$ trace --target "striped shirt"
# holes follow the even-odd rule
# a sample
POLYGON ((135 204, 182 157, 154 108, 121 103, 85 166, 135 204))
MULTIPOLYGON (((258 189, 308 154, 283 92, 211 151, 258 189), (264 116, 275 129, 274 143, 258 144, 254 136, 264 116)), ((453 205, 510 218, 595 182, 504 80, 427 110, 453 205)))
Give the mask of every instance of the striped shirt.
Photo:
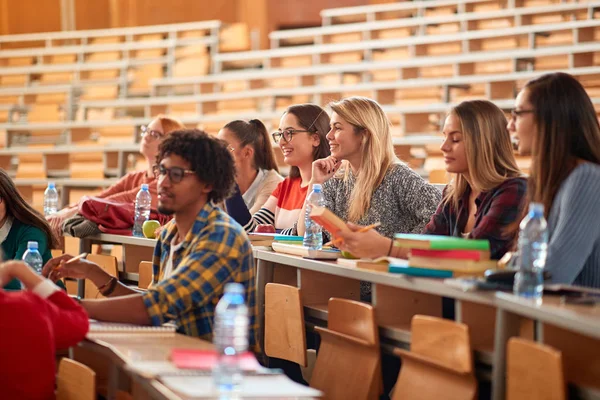
POLYGON ((552 282, 600 288, 600 165, 586 162, 576 167, 562 184, 555 197, 548 216, 549 242, 545 269, 552 274, 552 282))
POLYGON ((295 235, 297 222, 307 194, 308 185, 304 187, 301 186, 301 177, 291 178, 288 177, 278 184, 277 186, 261 209, 253 215, 249 213, 240 200, 239 190, 230 198, 226 200, 227 210, 234 219, 243 226, 246 232, 253 232, 258 224, 268 224, 273 225, 278 232, 285 235, 295 235))
POLYGON ((171 244, 177 233, 177 227, 174 220, 170 221, 162 231, 154 252, 153 267, 154 278, 149 290, 142 296, 153 326, 160 325, 169 320, 175 321, 180 332, 207 340, 212 340, 214 312, 217 303, 223 294, 225 283, 236 282, 243 284, 250 317, 249 343, 254 349, 258 349, 257 336, 258 326, 256 317, 255 290, 255 272, 250 242, 240 226, 218 207, 208 202, 199 213, 191 229, 187 234, 181 247, 173 253, 173 270, 169 277, 165 276, 165 271, 171 251, 171 244))

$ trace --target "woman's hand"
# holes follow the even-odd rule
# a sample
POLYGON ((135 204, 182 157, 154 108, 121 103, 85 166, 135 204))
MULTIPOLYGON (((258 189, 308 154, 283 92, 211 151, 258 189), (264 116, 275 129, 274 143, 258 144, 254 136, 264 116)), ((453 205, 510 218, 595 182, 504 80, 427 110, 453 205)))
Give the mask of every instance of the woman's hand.
POLYGON ((40 276, 31 268, 25 263, 21 261, 8 261, 0 264, 0 288, 4 286, 13 279, 18 279, 26 289, 31 289, 44 280, 41 276, 40 276))
POLYGON ((48 261, 42 270, 42 275, 50 279, 55 282, 59 279, 63 278, 84 279, 93 279, 93 275, 98 273, 98 270, 102 271, 98 265, 84 259, 79 259, 70 263, 65 263, 74 257, 65 253, 64 255, 54 258, 48 261))
POLYGON ((363 227, 352 223, 347 223, 347 226, 350 230, 350 232, 339 232, 336 234, 337 238, 341 238, 343 241, 338 247, 342 250, 346 251, 359 258, 375 258, 387 256, 390 246, 390 239, 385 237, 378 233, 375 229, 371 229, 365 232, 356 232, 363 227))
POLYGON ((331 178, 339 168, 341 164, 341 160, 338 160, 332 156, 328 156, 328 157, 314 161, 312 164, 312 175, 311 182, 314 184, 322 184, 331 178))

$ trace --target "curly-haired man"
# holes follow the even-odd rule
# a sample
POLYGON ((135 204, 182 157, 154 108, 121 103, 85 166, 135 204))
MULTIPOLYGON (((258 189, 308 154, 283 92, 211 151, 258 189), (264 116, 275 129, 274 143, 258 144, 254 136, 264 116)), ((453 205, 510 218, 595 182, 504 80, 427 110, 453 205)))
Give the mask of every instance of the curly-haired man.
POLYGON ((44 268, 44 274, 50 274, 58 264, 63 263, 56 273, 56 277, 90 278, 104 296, 115 297, 107 300, 83 300, 82 304, 92 318, 107 321, 159 325, 167 321, 175 321, 180 332, 208 340, 212 338, 214 310, 227 282, 238 282, 244 286, 250 313, 250 346, 255 347, 257 327, 255 300, 254 269, 251 246, 241 226, 215 205, 225 199, 232 191, 235 179, 234 160, 223 142, 198 130, 183 130, 171 133, 161 144, 154 169, 158 179, 159 212, 175 216, 162 230, 154 252, 153 268, 154 272, 153 282, 148 291, 142 294, 132 295, 133 291, 120 283, 95 264, 82 260, 64 264, 71 256, 64 256, 51 260, 44 268))

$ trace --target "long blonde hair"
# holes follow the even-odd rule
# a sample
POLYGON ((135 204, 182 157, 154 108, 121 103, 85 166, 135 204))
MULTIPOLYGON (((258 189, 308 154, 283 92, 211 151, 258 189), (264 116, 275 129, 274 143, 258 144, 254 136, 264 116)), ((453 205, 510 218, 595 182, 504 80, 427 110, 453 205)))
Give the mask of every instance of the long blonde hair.
POLYGON ((153 120, 159 121, 163 130, 164 135, 168 135, 172 132, 179 130, 182 130, 186 128, 184 124, 180 121, 174 117, 160 114, 153 120))
MULTIPOLYGON (((474 100, 472 101, 464 101, 450 111, 449 115, 454 114, 459 119, 465 150, 469 176, 473 189, 483 192, 488 191, 499 185, 509 178, 522 176, 515 159, 512 146, 507 128, 507 121, 503 112, 491 102, 483 100, 474 100)), ((457 174, 448 186, 444 199, 444 203, 451 202, 457 209, 459 199, 463 196, 469 184, 463 174, 457 174)))
MULTIPOLYGON (((348 216, 349 221, 356 222, 360 220, 370 207, 372 195, 382 182, 391 165, 397 161, 394 151, 390 129, 390 123, 385 113, 379 104, 371 99, 357 96, 343 99, 330 104, 331 109, 344 120, 352 125, 356 134, 362 136, 360 152, 362 156, 360 167, 356 177, 356 182, 351 194, 348 216)), ((349 180, 350 168, 345 168, 344 180, 349 180)))

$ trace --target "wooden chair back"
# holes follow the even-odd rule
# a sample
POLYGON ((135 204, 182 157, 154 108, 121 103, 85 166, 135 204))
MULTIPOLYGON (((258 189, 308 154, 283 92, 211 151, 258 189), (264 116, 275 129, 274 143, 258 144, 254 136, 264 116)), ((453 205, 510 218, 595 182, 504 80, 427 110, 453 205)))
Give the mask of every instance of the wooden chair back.
POLYGON ((316 331, 321 335, 321 343, 311 380, 311 386, 324 392, 326 398, 330 400, 345 399, 378 399, 382 387, 380 363, 380 352, 378 335, 372 333, 377 332, 377 328, 374 309, 370 305, 351 300, 331 298, 329 302, 328 328, 316 327, 316 331), (333 327, 341 330, 334 330, 333 327))
POLYGON ((274 357, 294 362, 302 366, 307 366, 306 347, 306 337, 303 308, 301 300, 301 292, 299 288, 287 285, 272 283, 268 283, 265 287, 265 317, 264 342, 265 354, 270 357, 274 357))
POLYGON ((64 357, 60 362, 58 370, 56 400, 96 400, 96 382, 95 384, 96 374, 92 369, 81 363, 64 357))
POLYGON ((146 261, 141 261, 139 264, 138 275, 139 273, 138 287, 141 289, 148 289, 153 280, 153 266, 152 262, 146 261))
POLYGON ((402 358, 402 366, 394 391, 393 400, 418 398, 423 400, 434 399, 464 400, 477 398, 477 382, 474 376, 473 369, 472 351, 470 345, 469 331, 467 326, 453 321, 427 316, 417 315, 412 319, 411 336, 411 352, 395 348, 394 352, 402 358))
MULTIPOLYGON (((86 259, 97 264, 109 274, 118 277, 117 259, 114 256, 98 254, 89 254, 86 259)), ((102 297, 95 285, 91 281, 86 279, 85 284, 85 293, 84 297, 92 299, 97 298, 102 298, 102 297)))
POLYGON ((507 395, 506 400, 566 400, 566 387, 563 369, 563 362, 561 352, 549 346, 537 343, 521 338, 514 337, 508 340, 507 353, 507 385, 506 389, 507 395))

